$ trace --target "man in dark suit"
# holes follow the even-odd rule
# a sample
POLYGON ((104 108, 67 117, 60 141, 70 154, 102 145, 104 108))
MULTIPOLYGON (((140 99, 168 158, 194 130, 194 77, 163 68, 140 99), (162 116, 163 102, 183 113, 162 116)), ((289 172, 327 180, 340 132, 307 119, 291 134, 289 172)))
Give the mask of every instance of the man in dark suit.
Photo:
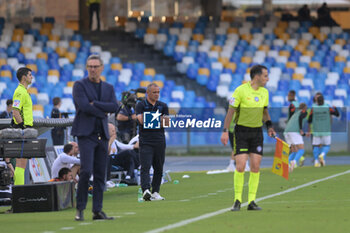
POLYGON ((77 193, 77 212, 74 220, 80 221, 84 220, 83 212, 86 207, 88 196, 89 179, 92 173, 94 181, 93 187, 93 220, 106 219, 114 219, 106 216, 102 209, 102 204, 105 181, 106 165, 108 153, 108 143, 109 137, 107 121, 107 113, 117 112, 118 106, 113 86, 101 80, 101 74, 103 70, 103 63, 101 59, 98 55, 90 55, 87 60, 88 77, 75 82, 73 89, 73 98, 76 110, 76 115, 73 124, 71 134, 77 137, 80 150, 81 167, 77 193))

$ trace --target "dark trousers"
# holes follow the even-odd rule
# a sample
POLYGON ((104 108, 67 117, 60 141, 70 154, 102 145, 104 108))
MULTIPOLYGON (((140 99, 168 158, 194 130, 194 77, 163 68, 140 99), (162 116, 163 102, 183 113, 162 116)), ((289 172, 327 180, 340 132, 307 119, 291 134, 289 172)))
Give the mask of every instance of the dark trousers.
POLYGON ((106 166, 108 153, 108 140, 104 139, 98 139, 98 135, 94 134, 86 137, 78 137, 78 144, 80 151, 80 159, 81 161, 80 174, 77 193, 77 210, 85 210, 88 198, 88 194, 89 180, 92 173, 93 175, 93 206, 92 211, 97 212, 101 211, 102 207, 103 198, 103 194, 105 183, 106 166))
POLYGON ((53 130, 52 129, 51 134, 53 145, 64 145, 64 140, 65 136, 64 131, 62 132, 57 133, 57 132, 53 130))
POLYGON ((157 192, 159 193, 161 182, 163 171, 163 167, 165 159, 165 152, 166 144, 164 140, 164 142, 140 143, 140 153, 141 175, 141 187, 143 191, 151 188, 150 179, 150 175, 149 171, 152 165, 154 170, 152 184, 152 193, 157 192))
POLYGON ((134 155, 135 157, 136 152, 132 150, 124 150, 126 151, 121 151, 121 152, 115 155, 110 155, 109 158, 107 166, 107 180, 111 179, 110 178, 111 165, 119 166, 126 170, 128 175, 132 178, 134 178, 134 174, 135 164, 134 155))
POLYGON ((89 25, 90 30, 92 30, 92 26, 93 16, 94 12, 96 12, 97 24, 97 30, 100 30, 100 18, 99 14, 100 10, 100 4, 98 3, 92 3, 89 8, 89 12, 90 16, 89 25))

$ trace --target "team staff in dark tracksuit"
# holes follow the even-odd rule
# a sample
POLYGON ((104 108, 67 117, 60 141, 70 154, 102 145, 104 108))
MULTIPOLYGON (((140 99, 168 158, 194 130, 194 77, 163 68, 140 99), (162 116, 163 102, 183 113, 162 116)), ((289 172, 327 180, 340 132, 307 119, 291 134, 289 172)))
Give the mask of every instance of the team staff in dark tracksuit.
MULTIPOLYGON (((65 128, 63 127, 54 127, 51 131, 51 135, 53 143, 53 145, 64 145, 65 132, 65 128)), ((53 100, 53 104, 54 106, 51 112, 51 118, 63 118, 59 109, 61 105, 61 98, 59 97, 54 97, 53 100)))
POLYGON ((73 87, 73 98, 76 110, 76 115, 73 124, 71 134, 77 137, 80 151, 80 159, 81 163, 80 174, 77 192, 77 210, 75 220, 80 221, 84 220, 83 212, 86 207, 88 195, 89 180, 92 173, 93 175, 93 204, 92 208, 93 214, 93 220, 106 219, 114 219, 105 215, 102 209, 103 193, 105 185, 105 180, 108 152, 108 143, 109 137, 107 117, 107 113, 117 112, 118 106, 113 86, 101 80, 101 74, 103 70, 103 64, 101 58, 97 55, 90 55, 87 60, 88 79, 86 78, 76 81, 73 87))
POLYGON ((163 124, 163 119, 167 125, 168 123, 168 116, 169 112, 167 104, 160 101, 158 101, 159 97, 159 86, 152 82, 147 88, 147 95, 146 99, 137 103, 136 110, 137 119, 140 125, 139 136, 140 157, 141 169, 141 186, 143 193, 143 198, 145 201, 156 200, 164 200, 159 193, 162 176, 165 157, 165 151, 166 145, 163 124), (149 129, 143 127, 144 119, 143 120, 144 112, 152 112, 160 115, 152 115, 159 117, 161 125, 159 129, 149 129), (152 185, 150 184, 150 176, 149 171, 152 165, 153 166, 154 172, 152 183, 152 185), (152 186, 152 194, 150 190, 152 186))

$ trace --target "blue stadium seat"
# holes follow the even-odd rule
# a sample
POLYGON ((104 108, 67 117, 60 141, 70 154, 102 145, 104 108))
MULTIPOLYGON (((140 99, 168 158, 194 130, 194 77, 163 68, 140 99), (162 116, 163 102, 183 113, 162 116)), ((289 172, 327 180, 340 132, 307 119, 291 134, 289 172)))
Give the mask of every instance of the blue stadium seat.
POLYGON ((299 33, 299 34, 308 32, 308 29, 304 27, 299 27, 296 32, 299 33))
POLYGON ((7 64, 3 65, 2 65, 0 70, 6 70, 11 71, 12 69, 10 65, 5 65, 7 64))
POLYGON ((204 75, 197 75, 196 79, 197 83, 199 83, 201 85, 207 85, 208 80, 208 76, 204 75))
POLYGON ((147 81, 152 82, 153 81, 153 77, 149 75, 143 75, 142 77, 142 81, 147 81))
POLYGON ((53 17, 45 17, 44 21, 47 23, 51 23, 54 24, 55 22, 55 18, 53 17))
POLYGON ((177 52, 175 51, 173 55, 174 60, 177 62, 181 62, 183 57, 184 57, 184 53, 182 52, 177 52))
POLYGON ((135 37, 138 38, 143 38, 145 33, 146 33, 146 30, 143 28, 137 28, 135 32, 135 37))
POLYGON ((214 80, 210 80, 208 81, 206 86, 209 91, 215 92, 216 90, 217 84, 218 86, 218 81, 214 80))
POLYGON ((166 80, 164 74, 157 74, 154 76, 154 80, 156 81, 160 81, 164 82, 166 80))
POLYGON ((32 101, 33 105, 37 104, 37 98, 36 94, 30 94, 32 101))
POLYGON ((174 46, 165 46, 163 50, 164 54, 167 56, 172 56, 174 52, 174 46))
POLYGON ((299 80, 290 80, 289 85, 289 90, 295 90, 297 92, 300 90, 301 86, 301 84, 299 80))
POLYGON ((276 35, 272 33, 268 34, 265 34, 265 39, 268 40, 272 40, 276 39, 276 35))
POLYGON ((199 64, 195 63, 193 63, 189 65, 186 73, 187 74, 187 78, 188 77, 191 79, 195 79, 197 75, 199 67, 199 64))
POLYGON ((46 118, 47 117, 51 117, 51 112, 53 108, 53 105, 51 104, 46 104, 48 105, 44 105, 44 117, 46 118))

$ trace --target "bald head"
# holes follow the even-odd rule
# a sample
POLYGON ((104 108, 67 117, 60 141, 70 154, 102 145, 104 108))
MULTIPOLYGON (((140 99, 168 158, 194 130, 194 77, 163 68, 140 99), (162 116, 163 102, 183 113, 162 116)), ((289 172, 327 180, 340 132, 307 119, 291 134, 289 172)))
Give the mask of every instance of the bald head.
POLYGON ((110 137, 112 137, 114 134, 116 137, 116 131, 115 127, 112 123, 108 123, 108 128, 110 137))
POLYGON ((76 156, 80 153, 78 145, 76 142, 71 142, 69 143, 73 146, 72 151, 73 149, 72 153, 75 157, 76 156))

